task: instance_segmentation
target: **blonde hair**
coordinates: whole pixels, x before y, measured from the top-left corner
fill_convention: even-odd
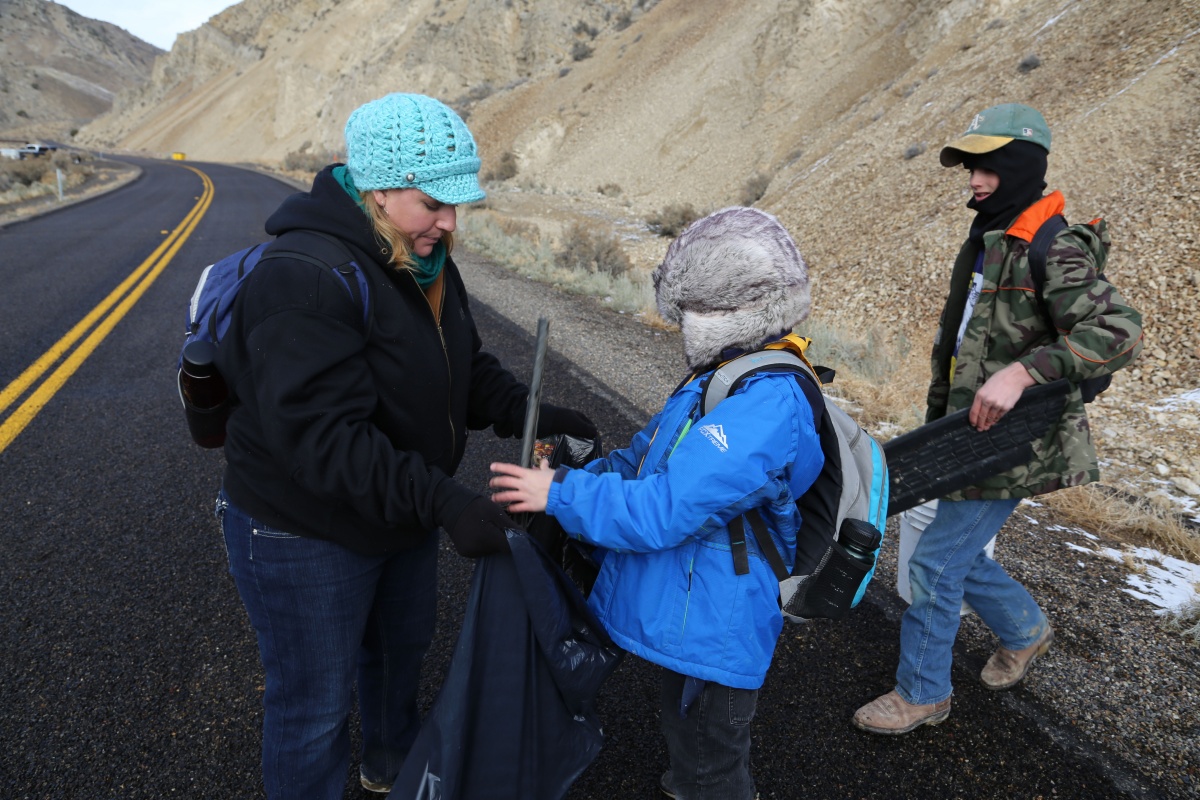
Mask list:
[[[385,255],[390,255],[390,264],[397,270],[413,270],[415,266],[412,238],[392,224],[385,211],[373,198],[373,190],[360,191],[360,204],[366,212],[371,222],[374,234]],[[452,232],[445,231],[441,240],[445,247],[447,256],[452,252],[454,240]]]

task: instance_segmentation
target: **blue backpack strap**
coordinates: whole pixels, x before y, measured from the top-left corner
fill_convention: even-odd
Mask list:
[[[331,269],[344,285],[356,304],[362,309],[364,331],[369,328],[370,315],[368,282],[366,276],[349,247],[342,239],[317,230],[297,229],[280,235],[259,260],[274,258],[289,258]],[[300,244],[303,239],[309,240]]]

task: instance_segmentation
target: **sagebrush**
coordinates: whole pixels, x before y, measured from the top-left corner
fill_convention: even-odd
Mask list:
[[[555,262],[560,268],[606,274],[612,277],[620,277],[630,272],[632,265],[616,236],[609,231],[599,230],[576,222],[566,231],[561,244],[555,255]]]
[[[701,216],[689,202],[680,204],[669,204],[661,210],[647,218],[647,223],[651,230],[662,236],[671,237],[678,236],[692,222]]]

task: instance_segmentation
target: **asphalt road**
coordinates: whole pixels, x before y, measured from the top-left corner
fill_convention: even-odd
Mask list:
[[[293,189],[268,177],[222,165],[190,164],[212,180],[211,198],[200,175],[180,163],[144,161],[142,179],[107,195],[0,231],[0,392],[13,383],[141,265],[163,268],[118,320],[102,313],[95,337],[63,345],[65,355],[0,410],[0,592],[0,798],[254,798],[262,795],[258,764],[262,677],[253,636],[230,577],[212,507],[222,468],[222,453],[198,449],[189,440],[173,383],[187,300],[201,268],[217,258],[261,239],[263,219]],[[978,659],[956,658],[954,712],[945,724],[892,739],[857,732],[848,723],[852,711],[887,687],[896,661],[897,599],[875,586],[852,619],[786,628],[754,722],[754,767],[762,798],[1143,798],[1163,796],[1133,769],[1077,737],[1055,709],[1041,707],[1020,691],[993,695],[977,685]],[[601,694],[600,711],[609,738],[603,752],[567,795],[573,800],[653,797],[666,759],[657,728],[657,670],[628,657]],[[609,443],[625,443],[640,423],[617,388],[579,377],[588,367],[550,355],[544,400],[587,409]],[[439,631],[421,692],[431,704],[453,647],[472,566],[443,543]],[[532,364],[533,334],[480,302],[473,306],[485,343],[521,377]],[[482,488],[491,459],[517,460],[517,442],[476,433],[459,479]],[[347,777],[347,797],[361,798],[355,763]]]

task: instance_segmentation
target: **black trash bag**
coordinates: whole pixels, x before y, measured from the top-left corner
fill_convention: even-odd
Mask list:
[[[600,751],[604,737],[594,706],[596,696],[623,656],[588,609],[582,596],[536,541],[522,532],[508,531],[511,553],[478,559],[473,577],[463,627],[444,683],[388,796],[394,800],[559,800]]]
[[[544,547],[556,564],[566,572],[585,597],[589,595],[599,571],[599,563],[593,556],[594,546],[568,536],[556,519],[542,512],[522,514],[519,521],[534,538]],[[580,468],[603,455],[600,437],[584,438],[563,434],[538,440],[535,447],[539,454],[549,453],[548,457],[549,466],[555,469],[560,466]]]

